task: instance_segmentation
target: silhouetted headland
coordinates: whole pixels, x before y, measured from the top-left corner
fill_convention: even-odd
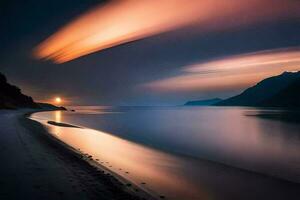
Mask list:
[[[16,86],[9,84],[5,75],[0,72],[0,109],[8,109],[29,108],[35,109],[56,110],[66,110],[66,108],[62,107],[55,106],[51,104],[45,103],[38,103],[33,100],[33,98],[22,93],[21,89]]]
[[[254,86],[247,89],[238,95],[219,102],[214,105],[221,106],[244,106],[267,107],[300,107],[300,71],[298,72],[285,72],[280,75],[272,77],[265,79],[258,83]]]
[[[6,78],[1,72],[0,74],[0,109],[7,109],[26,108],[39,108],[39,105],[34,102],[32,98],[23,94],[19,88],[15,86],[8,83]]]

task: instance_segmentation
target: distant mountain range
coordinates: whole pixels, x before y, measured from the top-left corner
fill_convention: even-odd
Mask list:
[[[223,100],[219,98],[214,98],[212,99],[199,100],[193,101],[189,101],[184,104],[186,106],[206,106],[215,104]]]
[[[300,71],[298,72],[285,72],[280,75],[272,77],[265,79],[258,83],[254,86],[247,89],[240,94],[224,100],[211,104],[206,105],[227,106],[245,106],[268,107],[300,107]],[[202,101],[193,101],[193,105],[197,105],[197,102],[201,103],[198,105],[203,105]],[[208,100],[204,100],[205,103]],[[184,105],[186,105],[190,102],[188,102]]]
[[[65,108],[52,105],[51,104],[39,103],[34,102],[32,98],[29,96],[23,94],[19,88],[15,86],[8,83],[6,78],[1,72],[0,74],[0,109],[7,109],[28,108],[37,108],[35,109],[41,108],[49,110],[65,110]]]
[[[300,107],[300,71],[298,72],[284,72],[283,74],[265,79],[258,83],[254,86],[247,89],[240,94],[236,96],[230,98],[217,103],[214,105],[223,106],[257,106],[262,107],[260,106],[269,107]]]

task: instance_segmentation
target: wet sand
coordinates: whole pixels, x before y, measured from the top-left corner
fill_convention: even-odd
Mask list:
[[[53,125],[63,127],[68,127],[77,128],[81,128],[78,126],[72,125],[64,123],[60,123],[53,121],[49,121],[46,123]]]
[[[0,173],[0,199],[98,199],[121,199],[154,199],[153,197],[137,188],[133,185],[112,175],[108,170],[102,169],[94,164],[92,160],[89,156],[84,156],[79,154],[73,149],[64,145],[45,131],[42,125],[23,116],[31,110],[22,110],[16,111],[0,110],[0,154],[1,158]]]

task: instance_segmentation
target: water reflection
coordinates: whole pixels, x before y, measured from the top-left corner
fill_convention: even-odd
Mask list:
[[[295,123],[300,123],[300,110],[259,110],[257,111],[250,111],[245,114],[248,116],[259,117],[265,119],[275,120],[279,121]]]
[[[62,111],[54,111],[54,121],[58,123],[61,123],[62,122],[61,118],[62,120]],[[52,134],[53,132],[56,136],[60,136],[61,134],[60,135],[61,131],[60,133],[61,129],[57,126],[52,126]]]
[[[61,122],[62,115],[62,111],[54,111],[55,113],[55,122],[61,123],[62,121]]]
[[[180,172],[177,168],[181,166],[180,161],[174,157],[165,153],[149,148],[140,145],[120,138],[100,131],[89,129],[68,128],[50,125],[43,121],[44,125],[47,125],[52,133],[61,140],[85,153],[89,154],[100,163],[119,174],[127,178],[138,185],[142,183],[147,183],[143,187],[150,192],[155,191],[160,191],[160,187],[171,188],[169,192],[173,190],[178,190],[187,197],[194,198],[200,193],[199,188],[195,188],[193,185],[181,178]],[[55,118],[59,123],[61,119],[61,111],[55,111]],[[205,193],[201,196],[208,196]]]
[[[87,153],[112,170],[138,184],[146,181],[145,189],[165,195],[170,199],[253,199],[250,193],[256,194],[255,199],[284,199],[285,195],[289,194],[290,199],[299,195],[299,185],[280,181],[208,161],[204,160],[212,160],[222,163],[299,182],[300,178],[299,174],[300,158],[299,154],[300,146],[299,133],[299,124],[294,124],[245,116],[251,112],[257,112],[257,109],[229,108],[211,108],[191,109],[187,108],[159,109],[115,109],[109,107],[110,111],[104,110],[102,114],[94,115],[59,111],[33,114],[33,117],[43,123],[59,138],[70,145]],[[47,124],[47,120],[52,120],[94,128],[98,130],[60,127]]]

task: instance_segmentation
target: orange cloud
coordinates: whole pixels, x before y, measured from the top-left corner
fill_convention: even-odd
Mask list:
[[[197,31],[207,31],[229,29],[237,26],[246,25],[282,18],[300,16],[299,12],[300,2],[292,0],[252,0],[248,1],[232,0],[149,0],[115,0],[94,8],[80,16],[56,32],[35,48],[34,53],[35,58],[52,60],[57,63],[63,63],[91,53],[115,46],[121,44],[179,28],[190,25],[196,26]]]
[[[244,88],[253,85],[264,78],[280,74],[284,71],[296,71],[300,70],[300,48],[290,48],[288,49],[280,49],[256,52],[252,53],[228,57],[194,65],[183,67],[181,75],[152,82],[143,85],[143,87],[157,91],[163,92],[178,91],[198,91],[221,90],[236,88]]]

